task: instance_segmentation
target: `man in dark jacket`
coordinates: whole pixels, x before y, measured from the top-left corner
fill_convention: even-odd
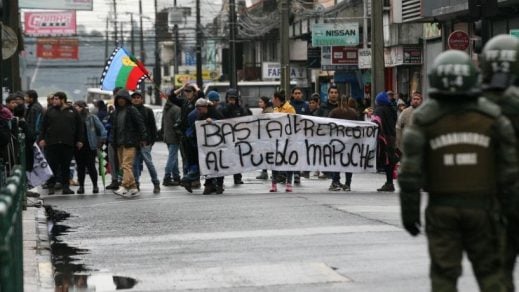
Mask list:
[[[27,110],[25,116],[26,123],[29,129],[33,133],[35,137],[39,137],[41,125],[43,118],[43,109],[42,105],[38,102],[38,93],[34,90],[27,90],[25,98],[25,102],[27,106]]]
[[[241,117],[242,116],[252,115],[252,112],[248,109],[244,107],[240,104],[240,98],[238,90],[232,88],[227,90],[225,98],[225,104],[221,105],[220,111],[225,119]],[[242,178],[242,174],[238,173],[233,175],[234,179],[234,184],[243,184]]]
[[[178,186],[180,183],[180,174],[178,166],[178,155],[182,134],[180,127],[181,121],[181,110],[179,106],[174,103],[171,96],[170,96],[164,107],[162,119],[162,125],[164,142],[167,144],[168,150],[168,159],[166,163],[163,181],[163,186]]]
[[[331,85],[328,89],[328,97],[326,102],[320,106],[324,117],[328,117],[331,110],[335,109],[339,105],[338,101],[340,96],[339,91],[336,85]]]
[[[139,193],[133,172],[133,165],[138,146],[146,146],[148,139],[147,131],[142,116],[136,108],[132,105],[129,92],[124,89],[120,89],[115,96],[115,104],[116,108],[113,119],[112,136],[113,134],[113,143],[117,150],[119,165],[123,173],[123,178],[120,187],[114,193],[121,196],[133,196]]]
[[[84,146],[81,140],[83,129],[83,124],[81,118],[75,109],[67,104],[67,95],[63,92],[56,92],[52,98],[52,103],[44,116],[39,141],[40,148],[46,148],[46,153],[48,162],[54,174],[61,172],[62,194],[75,194],[69,187],[69,176],[62,174],[68,174],[75,147],[79,149]],[[48,195],[54,194],[54,186],[56,181],[56,177],[51,177],[48,182]]]
[[[146,143],[147,145],[139,147],[137,150],[133,167],[133,173],[137,184],[139,187],[139,178],[141,173],[143,161],[145,163],[150,175],[152,182],[154,186],[153,193],[160,193],[160,182],[158,178],[157,172],[152,160],[151,151],[157,135],[156,120],[152,109],[144,106],[144,99],[142,93],[139,91],[135,91],[131,96],[131,101],[133,105],[139,112],[142,115],[147,132],[147,138]]]

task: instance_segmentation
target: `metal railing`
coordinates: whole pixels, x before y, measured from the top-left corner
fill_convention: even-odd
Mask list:
[[[25,206],[26,183],[25,162],[25,139],[24,134],[19,134],[18,138],[19,152],[19,157],[18,164],[11,169],[11,175],[5,180],[5,184],[0,188],[0,292],[23,292],[23,250],[22,211]]]

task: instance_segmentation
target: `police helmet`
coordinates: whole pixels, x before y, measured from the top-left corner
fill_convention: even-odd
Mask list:
[[[433,98],[452,98],[477,98],[480,94],[480,90],[478,86],[478,70],[472,62],[468,54],[459,50],[447,50],[437,56],[433,63],[432,68],[428,74],[430,86],[429,92],[429,96]]]
[[[480,56],[480,63],[482,79],[482,88],[485,90],[503,90],[517,82],[519,75],[519,39],[512,36],[502,34],[494,37],[486,43]]]

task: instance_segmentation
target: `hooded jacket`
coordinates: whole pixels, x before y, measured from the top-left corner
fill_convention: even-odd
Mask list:
[[[147,141],[148,136],[143,117],[136,108],[132,105],[129,93],[125,90],[120,90],[115,97],[115,101],[116,109],[112,121],[111,136],[112,134],[112,142],[115,147],[123,146],[128,147],[138,147],[141,141]],[[118,117],[123,110],[126,111],[123,125],[119,124]],[[118,106],[118,99],[123,98],[127,101],[124,109]],[[122,142],[121,146],[117,144],[119,139],[118,134],[123,132]],[[122,131],[118,130],[122,127]]]

